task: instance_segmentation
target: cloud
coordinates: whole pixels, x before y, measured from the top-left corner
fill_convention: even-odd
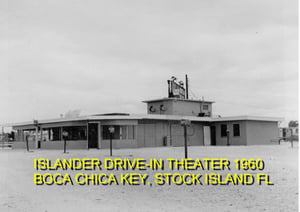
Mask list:
[[[182,79],[186,73],[190,75],[190,84],[195,98],[204,97],[215,101],[216,114],[228,115],[257,114],[275,116],[283,116],[290,120],[298,118],[298,96],[297,91],[298,81],[297,46],[298,40],[297,1],[238,1],[234,0],[224,1],[178,1],[174,0],[150,1],[31,1],[8,1],[0,3],[0,51],[1,61],[0,96],[4,102],[0,107],[0,118],[3,122],[20,121],[33,118],[53,118],[69,110],[80,109],[87,113],[118,112],[145,113],[144,105],[139,101],[149,98],[163,97],[167,95],[166,81],[170,76],[175,75]]]

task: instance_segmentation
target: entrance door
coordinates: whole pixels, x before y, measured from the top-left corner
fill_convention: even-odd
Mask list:
[[[211,145],[211,135],[210,126],[203,126],[204,136],[204,146],[208,146]]]
[[[216,144],[216,127],[215,126],[211,126],[211,145],[215,146]]]
[[[98,148],[98,124],[96,123],[89,123],[88,126],[88,148]]]

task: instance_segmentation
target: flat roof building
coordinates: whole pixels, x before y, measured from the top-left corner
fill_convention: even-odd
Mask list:
[[[105,148],[109,147],[110,136],[109,127],[113,126],[115,130],[113,134],[113,148],[129,148],[148,147],[171,146],[183,146],[184,137],[183,128],[180,123],[181,120],[188,120],[192,123],[187,127],[188,145],[208,146],[209,145],[246,145],[271,144],[271,140],[279,138],[278,122],[282,120],[279,118],[247,116],[221,117],[214,117],[212,105],[214,101],[195,100],[187,99],[184,90],[177,91],[171,89],[178,89],[178,86],[170,86],[171,82],[168,81],[168,86],[169,97],[144,101],[147,105],[147,114],[130,114],[122,113],[100,114],[70,118],[63,118],[46,120],[42,120],[13,124],[13,128],[16,132],[13,148],[25,148],[25,142],[26,138],[30,144],[30,148],[55,149],[63,149],[63,131],[68,132],[68,137],[67,148],[72,149]],[[179,89],[183,88],[181,83]]]

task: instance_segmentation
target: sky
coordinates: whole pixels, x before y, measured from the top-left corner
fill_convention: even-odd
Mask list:
[[[147,0],[106,1],[100,0],[0,0],[0,123],[10,123],[28,121],[35,119],[57,118],[71,110],[80,110],[82,115],[98,113],[123,112],[138,114],[146,113],[146,105],[141,101],[167,96],[167,80],[174,76],[181,80],[188,74],[191,98],[196,99],[214,100],[213,115],[229,116],[248,115],[283,117],[287,121],[298,120],[298,1],[272,0]]]

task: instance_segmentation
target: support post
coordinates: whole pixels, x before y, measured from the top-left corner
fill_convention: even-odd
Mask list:
[[[59,130],[59,137],[60,141],[63,140],[63,127],[60,127]]]
[[[48,141],[51,141],[51,129],[48,129]]]
[[[38,126],[36,126],[35,129],[35,137],[36,147],[38,150],[39,146],[39,142],[38,131]]]
[[[38,139],[39,139],[38,135],[38,131],[39,125],[38,120],[33,120],[33,124],[35,127],[35,135],[36,149],[40,148],[39,147],[39,143]]]
[[[291,133],[291,148],[293,148],[293,132],[292,128],[290,129]]]
[[[112,156],[112,133],[110,133],[110,156]]]
[[[26,145],[27,152],[29,152],[29,148],[28,139],[29,135],[25,135]]]
[[[64,142],[64,153],[66,153],[66,141],[68,138],[68,132],[67,131],[63,131],[62,134]]]
[[[88,151],[89,149],[89,144],[90,146],[89,141],[89,124],[87,120],[87,124],[86,129],[87,129],[86,134],[88,136],[86,136],[88,147]]]
[[[184,144],[185,158],[188,158],[188,152],[187,147],[188,149],[187,144],[187,127],[190,126],[191,122],[190,120],[181,120],[180,124],[184,127]]]
[[[115,132],[115,128],[112,126],[109,127],[110,137],[110,156],[112,156],[112,143],[113,133]]]
[[[2,125],[2,132],[1,136],[2,144],[2,150],[4,147],[4,127]]]
[[[44,141],[43,140],[43,129],[44,128],[40,127],[40,142]]]
[[[188,158],[187,145],[187,127],[188,126],[184,125],[184,139],[185,153],[185,158]]]
[[[66,153],[66,139],[64,137],[64,153]]]

